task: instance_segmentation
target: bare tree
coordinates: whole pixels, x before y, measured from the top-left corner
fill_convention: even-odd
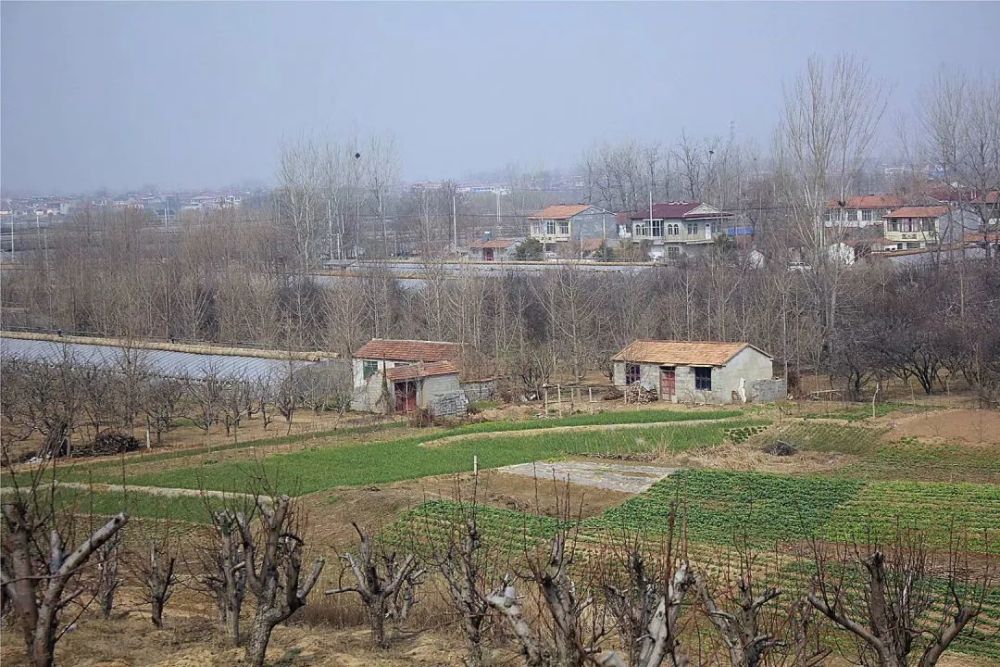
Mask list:
[[[366,609],[373,643],[382,648],[389,646],[385,631],[385,621],[393,609],[397,618],[409,609],[408,599],[412,601],[412,594],[420,582],[425,570],[418,567],[416,557],[411,554],[399,558],[395,552],[386,552],[374,545],[372,535],[362,530],[352,522],[360,542],[357,553],[346,553],[341,556],[348,567],[341,570],[340,579],[341,584],[345,573],[349,571],[356,584],[352,586],[339,585],[334,589],[327,590],[325,594],[357,593]]]
[[[785,108],[779,131],[781,139],[779,159],[784,160],[787,173],[791,175],[789,196],[801,246],[807,249],[812,271],[803,272],[816,301],[818,317],[824,332],[823,339],[824,347],[830,344],[830,332],[836,324],[839,298],[845,278],[844,264],[831,256],[827,249],[830,240],[825,228],[824,216],[831,197],[842,202],[852,192],[874,139],[887,99],[883,86],[873,79],[866,64],[847,56],[839,56],[828,64],[816,57],[810,58],[805,71],[785,91]]]
[[[626,648],[626,658],[617,655],[609,656],[608,665],[635,667],[657,667],[665,662],[672,667],[681,667],[688,664],[688,656],[681,644],[680,612],[689,593],[695,590],[697,580],[686,557],[681,528],[678,524],[676,508],[672,508],[668,520],[666,536],[651,560],[643,555],[643,543],[637,538],[630,539],[625,534],[620,541],[621,547],[604,558],[605,571],[601,575],[606,603]],[[624,584],[620,582],[622,571],[626,576]]]
[[[263,667],[267,648],[273,628],[306,604],[306,599],[317,581],[324,566],[324,560],[318,557],[309,574],[301,581],[303,539],[300,535],[301,526],[291,499],[284,495],[266,498],[258,494],[256,499],[258,531],[251,524],[252,517],[245,515],[235,515],[241,538],[246,585],[255,597],[256,608],[246,648],[246,661],[254,667]]]
[[[54,662],[55,645],[69,626],[60,627],[60,617],[64,609],[79,598],[86,591],[82,586],[71,587],[92,555],[119,532],[129,519],[125,514],[119,513],[88,535],[72,550],[65,544],[69,528],[56,522],[57,504],[54,485],[41,486],[41,474],[36,472],[29,488],[14,487],[12,497],[2,503],[4,533],[0,575],[3,597],[13,608],[26,648],[29,661],[36,667],[50,667]]]
[[[114,605],[115,596],[122,582],[122,578],[119,574],[119,566],[122,548],[122,531],[117,531],[114,536],[104,543],[97,551],[97,572],[96,595],[101,616],[106,619],[110,618]]]
[[[246,556],[240,526],[246,522],[244,513],[229,508],[212,513],[213,533],[213,542],[203,550],[203,565],[207,571],[203,578],[209,592],[215,601],[227,636],[233,645],[240,645],[242,641],[240,618],[246,591]]]
[[[528,570],[518,578],[535,586],[540,599],[538,603],[545,616],[533,624],[526,615],[524,606],[516,591],[512,574],[505,576],[501,584],[487,599],[490,606],[504,618],[517,640],[528,667],[576,667],[591,663],[599,665],[625,665],[614,653],[602,653],[600,646],[607,635],[602,610],[592,597],[581,598],[569,573],[569,568],[572,562],[576,535],[561,529],[551,541],[547,559],[527,554]]]
[[[133,558],[136,577],[140,585],[142,599],[151,606],[151,622],[158,628],[163,627],[163,612],[166,604],[172,595],[174,586],[177,582],[175,571],[176,557],[169,526],[161,534],[153,536],[147,545],[148,549],[145,553],[135,554]]]
[[[468,667],[481,667],[484,661],[483,642],[483,630],[489,611],[487,584],[489,573],[490,550],[480,537],[477,520],[478,512],[477,495],[479,478],[477,474],[472,497],[468,502],[460,502],[450,523],[447,538],[443,541],[431,545],[430,562],[445,581],[452,608],[459,614],[467,648],[465,663]]]
[[[857,640],[859,658],[863,664],[881,667],[905,667],[914,664],[924,667],[933,667],[952,643],[982,611],[991,576],[989,565],[977,572],[968,555],[964,555],[957,539],[951,542],[946,563],[938,569],[922,535],[899,530],[894,541],[887,549],[873,543],[844,550],[835,558],[817,544],[812,545],[816,570],[812,590],[807,599],[813,607]],[[852,585],[851,577],[860,574],[860,583]],[[943,578],[944,590],[933,580],[938,577]]]

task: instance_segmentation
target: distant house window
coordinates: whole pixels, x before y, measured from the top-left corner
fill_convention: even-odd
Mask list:
[[[570,231],[570,224],[568,220],[564,220],[559,222],[559,233],[562,235],[569,235]]]
[[[663,220],[651,220],[651,236],[656,237],[663,237]]]
[[[698,231],[698,223],[687,223],[687,231],[688,235],[697,235]]]
[[[669,259],[675,259],[679,258],[680,254],[680,248],[677,246],[667,246],[667,255]]]
[[[556,234],[556,220],[545,220],[546,230],[546,234],[552,236]]]
[[[640,376],[640,365],[632,363],[625,363],[625,382],[627,386],[639,382]]]
[[[862,221],[869,222],[873,221],[875,218],[875,211],[871,209],[863,209],[862,212]]]
[[[363,361],[363,379],[366,380],[378,372],[378,361]]]
[[[703,368],[699,367],[695,369],[695,390],[712,391],[711,368]]]
[[[679,235],[679,224],[672,224],[667,225],[667,235]]]

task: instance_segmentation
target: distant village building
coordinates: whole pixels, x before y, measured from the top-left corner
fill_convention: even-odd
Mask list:
[[[373,339],[352,354],[352,368],[354,393],[350,409],[359,411],[403,414],[423,409],[436,416],[464,414],[470,401],[488,397],[492,392],[494,383],[489,380],[466,380],[462,378],[462,345],[455,343],[435,341]]]
[[[472,242],[469,247],[469,256],[472,260],[489,262],[496,261],[514,260],[518,248],[524,240],[523,238],[488,238]]]
[[[950,206],[909,206],[898,208],[884,216],[884,250],[918,249],[957,239],[961,239],[964,235],[961,212],[953,212]]]
[[[829,203],[825,220],[825,226],[833,227],[862,228],[881,225],[884,217],[893,210],[904,205],[902,198],[894,195],[870,195],[852,196],[843,201],[833,201]]]
[[[655,392],[660,400],[676,403],[710,403],[714,404],[775,401],[784,399],[788,394],[785,379],[775,379],[773,373],[773,357],[748,343],[736,342],[636,340],[612,357],[614,385],[622,389],[637,384],[647,390]]]
[[[613,214],[601,208],[584,204],[558,205],[549,206],[531,215],[528,219],[530,228],[529,236],[541,242],[546,253],[554,252],[564,256],[574,256],[574,241],[578,246],[581,241],[598,239],[605,240],[615,237],[615,222]]]
[[[677,201],[664,203],[654,203],[650,209],[622,214],[627,235],[637,242],[650,241],[650,259],[677,259],[684,255],[699,254],[712,245],[716,236],[727,233],[726,223],[734,219],[733,213],[722,211],[706,203]]]

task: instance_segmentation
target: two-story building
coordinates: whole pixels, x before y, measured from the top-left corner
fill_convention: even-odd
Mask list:
[[[650,241],[649,254],[651,259],[676,259],[683,255],[698,254],[710,246],[718,235],[727,233],[727,225],[735,219],[732,213],[721,211],[705,202],[678,202],[654,203],[650,209],[624,214],[626,231],[635,242]]]
[[[925,248],[953,238],[961,238],[962,227],[961,223],[948,206],[905,206],[896,209],[884,216],[884,235],[887,250],[897,250]]]
[[[603,209],[588,204],[574,204],[549,206],[528,217],[530,237],[536,239],[543,244],[545,252],[553,252],[566,256],[572,256],[582,241],[599,239],[606,240],[616,238],[614,215]]]
[[[885,216],[895,209],[904,206],[903,198],[893,195],[880,195],[870,194],[850,197],[844,201],[833,201],[829,203],[825,220],[825,227],[863,228],[874,225],[881,225]]]

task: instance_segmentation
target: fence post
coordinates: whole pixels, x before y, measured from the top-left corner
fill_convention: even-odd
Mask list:
[[[546,386],[544,389],[544,413],[546,417],[548,414],[548,409],[549,400],[548,389]]]
[[[589,413],[593,415],[593,392],[592,387],[588,387],[588,401]]]
[[[557,404],[558,414],[560,418],[562,415],[562,406],[561,389],[561,385],[557,385]]]

